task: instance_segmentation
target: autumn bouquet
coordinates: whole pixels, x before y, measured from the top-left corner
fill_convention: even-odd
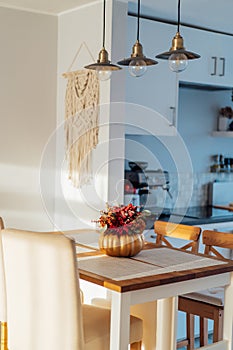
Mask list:
[[[138,211],[138,207],[131,204],[125,205],[120,205],[110,206],[107,204],[106,210],[100,211],[101,214],[98,220],[94,221],[99,224],[101,228],[104,228],[111,231],[116,234],[121,235],[133,233],[141,233],[146,227],[145,217],[151,214],[146,210],[142,212]]]
[[[219,111],[220,115],[229,118],[227,119],[232,119],[233,117],[233,111],[231,107],[229,106],[228,106],[221,108]]]

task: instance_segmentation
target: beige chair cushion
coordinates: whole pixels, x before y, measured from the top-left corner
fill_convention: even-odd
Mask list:
[[[138,304],[131,306],[130,310],[131,314],[132,315],[141,319],[143,323],[143,328],[142,343],[145,349],[150,349],[154,348],[154,345],[156,341],[156,334],[155,330],[156,326],[157,304],[156,301],[152,302],[149,302],[141,304]],[[95,306],[104,308],[111,309],[111,300],[102,298],[93,298],[91,302]]]
[[[190,299],[191,299],[207,303],[219,306],[224,306],[224,287],[220,287],[216,288],[212,288],[198,292],[189,293],[182,296],[189,298]]]
[[[85,350],[109,350],[110,344],[110,320],[111,314],[110,310],[99,307],[96,307],[92,305],[83,305],[83,312],[84,332]],[[138,318],[131,316],[130,319],[130,343],[139,342],[142,338],[142,321]]]
[[[103,298],[93,298],[91,301],[92,305],[96,305],[95,306],[104,308],[111,309],[111,300]]]

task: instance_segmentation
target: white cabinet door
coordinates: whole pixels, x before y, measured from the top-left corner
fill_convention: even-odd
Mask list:
[[[127,71],[126,88],[126,102],[134,104],[127,106],[126,117],[126,133],[131,134],[147,134],[149,132],[156,135],[174,135],[175,131],[177,111],[177,101],[178,81],[175,73],[171,72],[168,66],[168,62],[160,60],[157,65],[149,66],[144,76],[136,78],[131,76]],[[140,21],[140,41],[143,46],[144,54],[148,57],[155,59],[156,54],[168,49],[175,32],[175,26],[142,19]],[[131,54],[132,48],[136,40],[136,18],[128,16],[128,49],[126,55],[128,58]],[[145,108],[137,107],[139,105]],[[139,126],[138,130],[135,125]]]
[[[179,80],[186,82],[221,86],[224,87],[228,87],[233,85],[233,37],[226,35],[185,27],[181,27],[181,35],[183,36],[186,49],[192,51],[201,55],[201,58],[190,61],[186,70],[179,75]]]

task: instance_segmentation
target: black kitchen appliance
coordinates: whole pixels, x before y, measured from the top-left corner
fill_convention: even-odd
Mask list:
[[[141,209],[146,208],[151,210],[156,204],[155,196],[157,195],[157,189],[160,188],[168,193],[171,198],[169,190],[169,176],[168,172],[161,169],[153,170],[147,170],[148,162],[136,161],[134,162],[129,162],[130,170],[125,170],[125,195],[138,195],[139,199],[139,204]],[[136,197],[132,197],[133,199]]]
[[[140,161],[136,162],[129,162],[129,164],[130,170],[125,170],[125,186],[124,190],[125,194],[135,194],[139,196],[139,204],[142,210],[146,204],[149,192],[149,189],[145,173],[145,170],[148,164],[149,163],[143,162],[138,162]]]

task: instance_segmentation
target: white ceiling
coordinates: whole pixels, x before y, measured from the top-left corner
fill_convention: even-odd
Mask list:
[[[233,0],[181,0],[181,21],[184,22],[218,30],[233,33]],[[94,1],[96,0],[5,0],[0,2],[0,6],[10,7],[51,14],[52,15],[57,15],[69,10],[71,10]],[[142,14],[173,20],[177,19],[177,0],[141,0]],[[136,6],[137,0],[129,0],[130,2],[129,9],[136,12]]]
[[[47,13],[52,15],[56,15],[66,11],[71,10],[78,7],[89,3],[93,1],[90,0],[3,0],[5,1],[0,1],[0,6],[21,9],[36,12]]]

